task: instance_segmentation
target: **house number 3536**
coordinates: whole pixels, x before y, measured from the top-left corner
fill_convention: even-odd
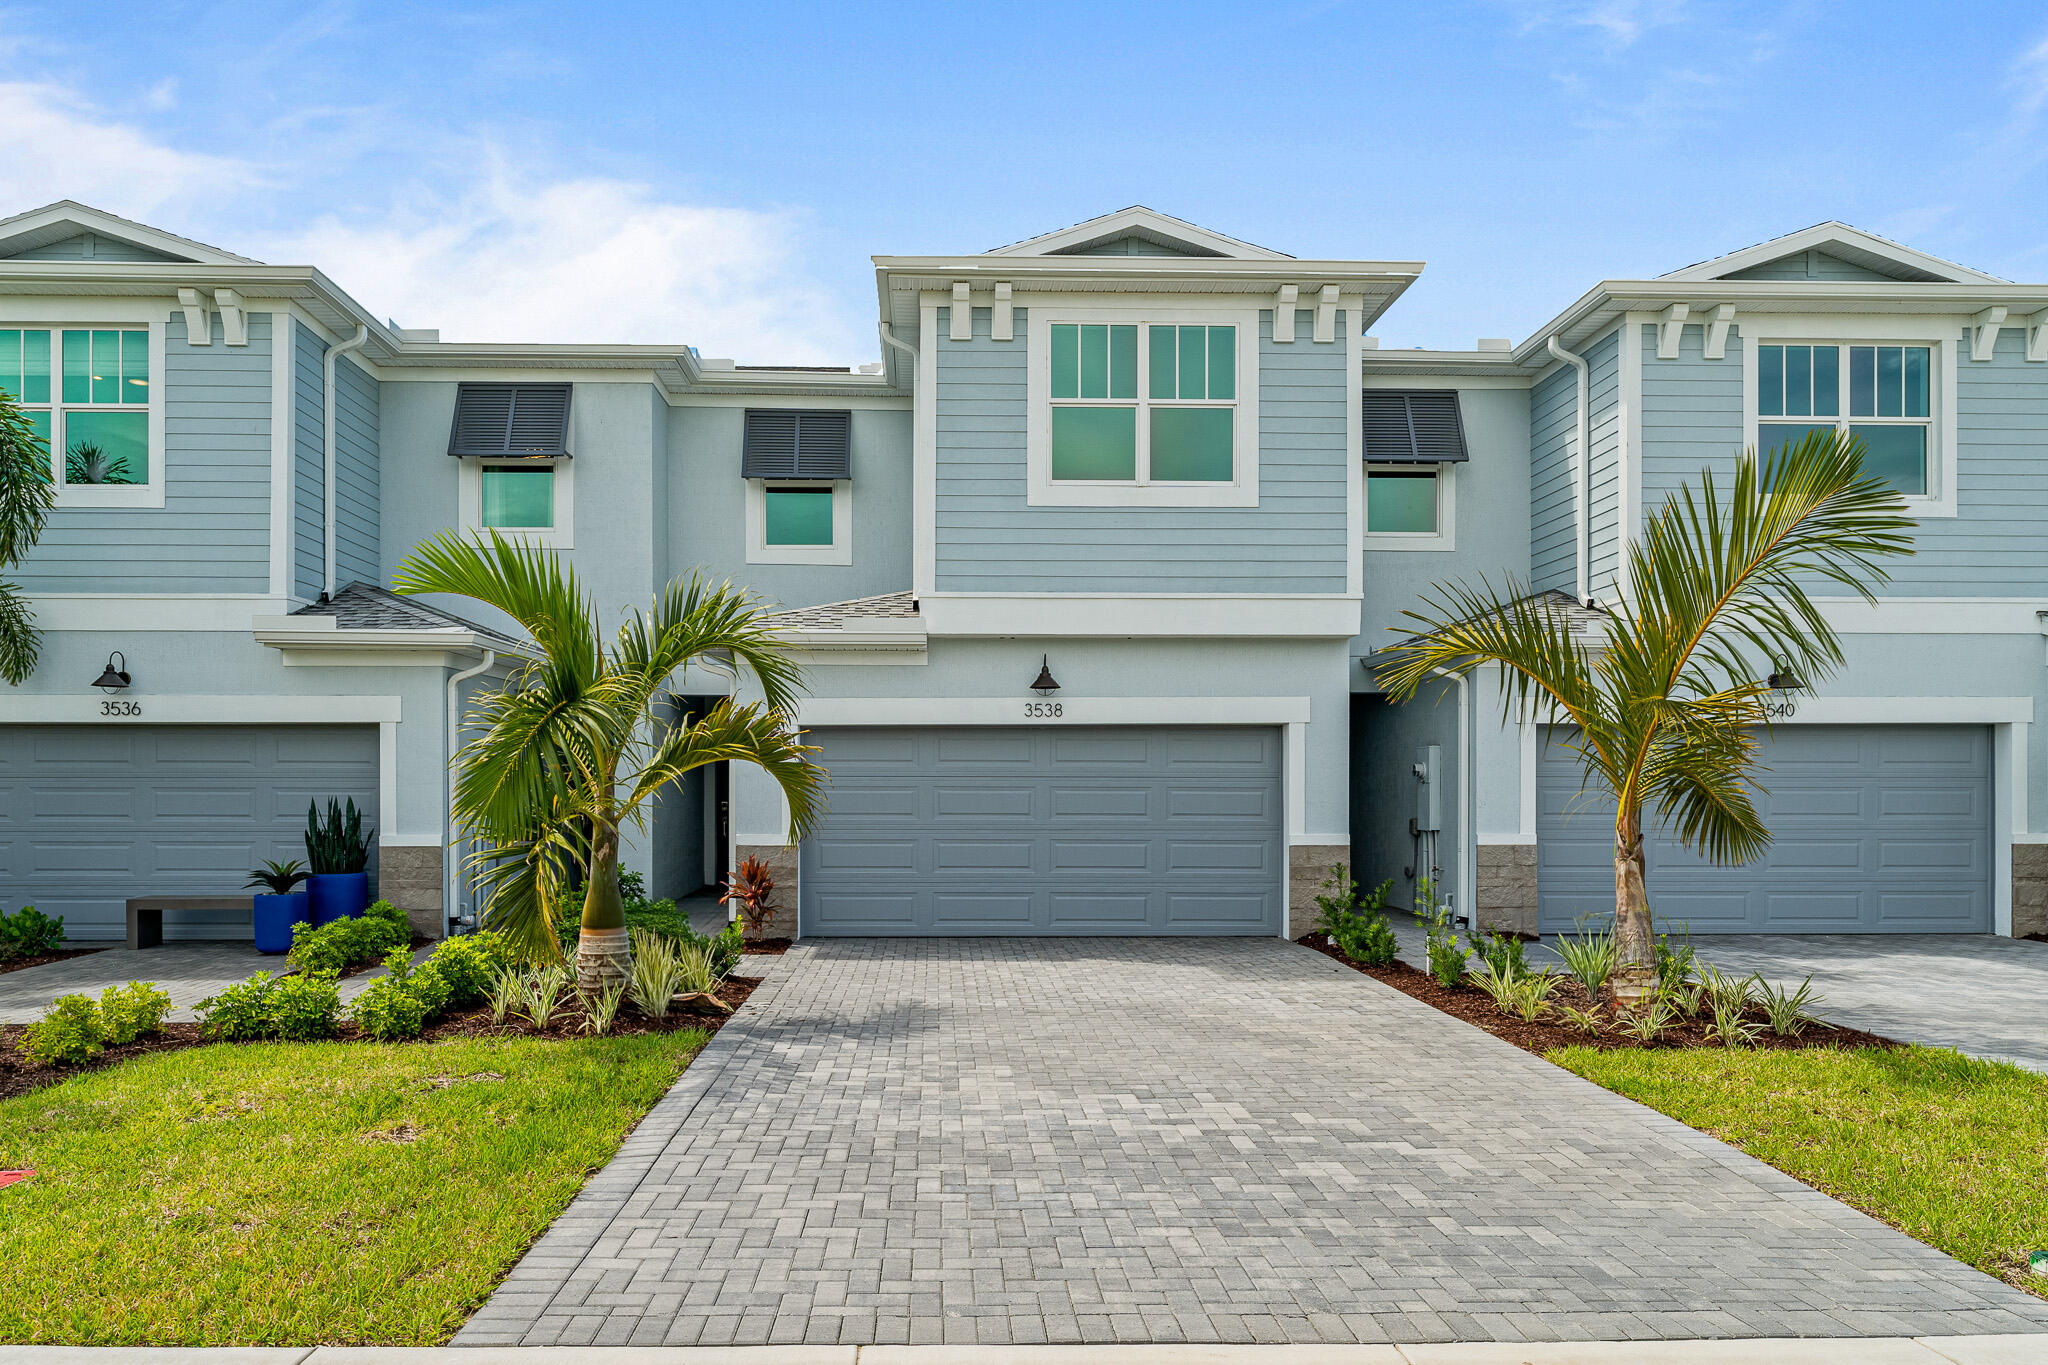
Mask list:
[[[100,703],[100,714],[104,717],[133,717],[142,715],[142,708],[138,702],[127,700],[111,700]]]
[[[1058,702],[1026,702],[1025,707],[1025,717],[1035,719],[1061,718],[1063,714],[1063,705]]]

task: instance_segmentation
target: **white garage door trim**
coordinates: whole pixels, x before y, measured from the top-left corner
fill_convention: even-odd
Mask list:
[[[2014,843],[2048,844],[2048,833],[2030,831],[2028,751],[2034,711],[2033,697],[1821,697],[1797,702],[1794,714],[1780,723],[1807,725],[1935,724],[1989,726],[1992,732],[1993,934],[2012,935],[2012,852]],[[1552,723],[1549,716],[1520,723],[1520,828],[1514,836],[1482,834],[1481,843],[1536,843],[1537,767],[1540,742],[1539,725]]]
[[[1304,696],[1217,698],[1193,697],[1050,697],[1010,697],[806,698],[797,705],[794,719],[801,728],[987,726],[1043,728],[1121,726],[1183,727],[1193,725],[1282,728],[1281,779],[1285,841],[1288,845],[1348,842],[1348,837],[1312,835],[1306,831],[1306,731],[1311,712],[1311,699]],[[741,828],[741,820],[733,820],[729,852],[736,865],[739,845],[775,845],[785,842],[789,813],[778,789],[771,782],[773,828]],[[1280,858],[1281,925],[1277,936],[1287,938],[1288,857]],[[1029,707],[1056,708],[1051,714]]]

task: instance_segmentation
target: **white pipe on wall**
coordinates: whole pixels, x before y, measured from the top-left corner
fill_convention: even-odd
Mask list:
[[[1573,366],[1577,373],[1574,468],[1575,548],[1576,596],[1580,602],[1590,604],[1589,463],[1590,459],[1589,440],[1590,368],[1585,358],[1563,348],[1555,335],[1547,340],[1547,349],[1552,356]]]
[[[337,357],[362,346],[368,338],[367,324],[359,324],[355,337],[327,348],[323,366],[324,548],[323,595],[331,598],[336,588],[337,486],[337,457],[335,436],[336,414],[335,382]]]

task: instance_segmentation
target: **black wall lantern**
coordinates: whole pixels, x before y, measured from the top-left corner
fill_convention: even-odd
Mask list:
[[[1787,666],[1779,665],[1765,680],[1773,698],[1764,705],[1765,714],[1774,719],[1788,718],[1794,713],[1796,696],[1805,686]]]
[[[1042,657],[1042,664],[1040,672],[1029,687],[1040,696],[1049,696],[1060,690],[1060,686],[1049,670],[1049,655]]]
[[[119,650],[110,653],[105,670],[92,685],[111,695],[127,688],[130,684],[131,678],[125,667],[125,655]],[[120,667],[116,667],[116,659],[120,659]]]

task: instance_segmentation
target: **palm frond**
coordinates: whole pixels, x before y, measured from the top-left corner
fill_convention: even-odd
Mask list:
[[[602,650],[594,625],[590,600],[581,588],[573,569],[551,550],[509,540],[494,530],[467,539],[449,530],[420,544],[393,570],[393,590],[402,595],[447,593],[471,598],[509,614],[532,637],[542,656],[532,667],[556,675],[564,691],[570,683],[589,685],[599,676]]]
[[[750,674],[757,681],[769,709],[788,712],[802,689],[802,675],[778,632],[768,625],[760,598],[727,582],[712,583],[699,574],[673,582],[657,597],[649,614],[631,613],[620,628],[613,652],[622,671],[643,678],[650,694],[677,671],[702,659],[727,672]]]
[[[633,779],[623,809],[635,812],[666,785],[692,770],[719,761],[739,761],[755,764],[780,786],[790,812],[789,841],[794,842],[810,832],[824,813],[824,771],[810,759],[818,750],[805,745],[784,714],[759,704],[736,704],[726,698],[702,716],[671,728]]]
[[[34,613],[25,594],[13,583],[0,578],[0,677],[17,686],[25,682],[34,671],[39,657],[41,636],[35,625]]]

